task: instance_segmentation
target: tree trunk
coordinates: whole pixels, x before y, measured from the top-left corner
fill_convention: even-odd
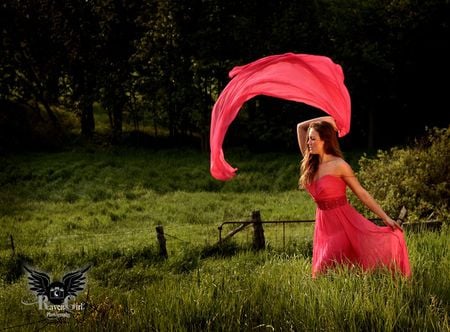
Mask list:
[[[59,131],[61,131],[61,126],[58,119],[54,113],[51,109],[50,106],[47,101],[46,101],[42,98],[41,97],[41,102],[44,107],[45,111],[46,109],[47,114],[55,129],[56,129]]]
[[[93,113],[93,106],[92,102],[86,102],[81,104],[81,131],[83,136],[91,138],[95,128],[95,123]]]
[[[113,107],[112,114],[112,121],[113,119],[112,126],[112,142],[113,144],[117,144],[121,141],[122,135],[122,111],[123,105],[121,104],[116,103]]]

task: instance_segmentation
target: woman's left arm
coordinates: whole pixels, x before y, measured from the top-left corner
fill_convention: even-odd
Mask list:
[[[391,218],[390,218],[376,201],[362,186],[356,177],[349,164],[344,161],[339,165],[339,172],[343,179],[360,201],[364,204],[375,214],[388,226],[390,226],[393,230],[396,228],[402,230],[401,226]]]

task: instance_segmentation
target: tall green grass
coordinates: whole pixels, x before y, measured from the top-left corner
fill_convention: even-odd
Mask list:
[[[414,276],[409,281],[382,271],[370,274],[357,270],[337,269],[315,280],[311,279],[312,224],[288,224],[284,231],[281,225],[265,225],[267,249],[261,252],[251,251],[252,232],[251,226],[222,247],[217,247],[218,227],[222,222],[248,220],[252,211],[260,209],[263,220],[314,219],[314,204],[306,193],[297,189],[298,156],[275,154],[251,155],[240,150],[230,154],[229,161],[240,168],[240,174],[230,182],[220,183],[209,177],[208,155],[191,151],[169,150],[163,151],[111,149],[83,151],[77,150],[51,154],[26,154],[4,158],[0,167],[0,235],[0,329],[23,331],[37,330],[134,331],[218,331],[362,331],[449,331],[450,277],[449,231],[446,224],[441,232],[406,233]],[[86,290],[76,298],[76,302],[88,302],[88,308],[66,320],[48,321],[36,305],[23,305],[37,299],[29,290],[21,268],[22,260],[57,279],[66,273],[92,262]],[[159,258],[154,226],[164,225],[169,255],[167,260]],[[14,256],[11,246],[10,234],[15,244]],[[223,233],[231,230],[233,226],[224,226]]]

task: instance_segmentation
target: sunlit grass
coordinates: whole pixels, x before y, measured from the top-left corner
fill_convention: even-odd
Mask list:
[[[440,232],[406,233],[413,272],[411,281],[381,271],[369,274],[357,270],[337,269],[316,279],[311,279],[311,252],[313,224],[264,225],[267,250],[257,252],[251,250],[253,232],[250,226],[221,247],[217,247],[219,225],[226,221],[250,220],[252,211],[259,210],[263,220],[285,220],[314,219],[314,204],[305,192],[296,190],[298,156],[230,154],[241,171],[236,179],[220,184],[208,175],[208,155],[189,151],[106,150],[89,152],[77,150],[55,154],[27,154],[6,158],[0,167],[0,224],[2,228],[0,247],[0,326],[14,330],[78,330],[239,331],[271,330],[282,331],[396,331],[400,330],[449,331],[450,287],[450,262],[448,225]],[[67,272],[90,263],[87,288],[75,301],[90,303],[87,310],[73,314],[69,320],[49,322],[36,306],[21,303],[36,301],[20,268],[22,260],[58,279]],[[167,260],[159,257],[155,228],[158,224],[164,226],[169,256]],[[238,225],[225,225],[222,231],[224,235]],[[12,251],[11,235],[15,246]]]

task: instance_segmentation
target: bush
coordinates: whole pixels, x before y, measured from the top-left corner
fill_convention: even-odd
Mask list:
[[[413,221],[432,219],[437,219],[447,223],[449,217],[448,204],[450,195],[449,178],[450,171],[448,162],[450,154],[449,128],[440,129],[436,128],[426,130],[427,134],[419,140],[415,141],[413,146],[408,148],[393,148],[388,151],[378,151],[376,158],[371,159],[365,156],[360,159],[358,177],[362,184],[392,217],[396,217],[403,205],[408,209],[408,220]],[[359,208],[364,210],[360,202],[352,202]]]

